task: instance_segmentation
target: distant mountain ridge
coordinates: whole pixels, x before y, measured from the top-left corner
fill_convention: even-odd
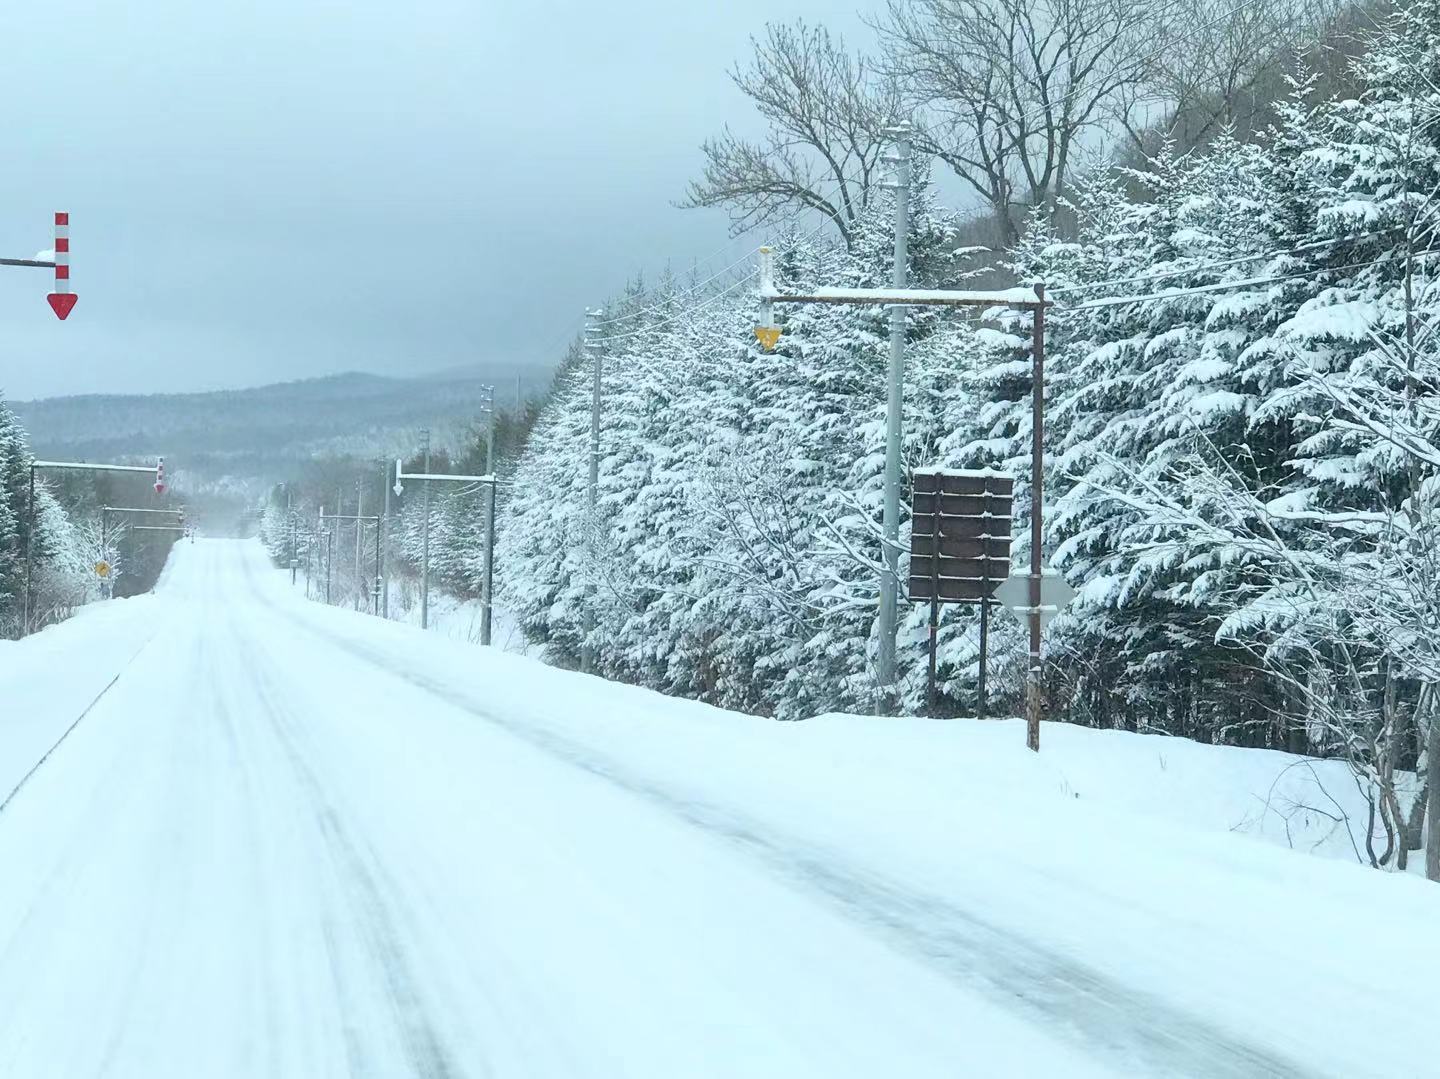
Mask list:
[[[422,429],[429,427],[438,446],[462,435],[479,417],[487,384],[494,384],[501,408],[514,404],[516,370],[500,367],[490,372],[479,367],[404,378],[353,372],[237,390],[148,395],[90,394],[14,402],[10,405],[28,431],[34,451],[42,457],[100,460],[159,453],[202,485],[270,479],[287,474],[296,462],[324,454],[378,457],[412,450]],[[550,375],[534,370],[523,373],[525,392],[534,392]]]

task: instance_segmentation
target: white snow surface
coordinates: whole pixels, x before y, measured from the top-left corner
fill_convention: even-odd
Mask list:
[[[1434,885],[1285,848],[1283,810],[1295,845],[1348,854],[1349,836],[1317,811],[1354,810],[1343,770],[1279,755],[1046,724],[1039,756],[1027,753],[1019,724],[834,717],[787,725],[682,702],[305,600],[252,542],[200,541],[178,546],[155,596],[101,604],[28,640],[0,645],[0,797],[70,728],[68,736],[0,811],[0,1076],[173,1076],[1401,1076],[1427,1073],[1413,1039],[1380,1035],[1414,1007],[1440,958]]]

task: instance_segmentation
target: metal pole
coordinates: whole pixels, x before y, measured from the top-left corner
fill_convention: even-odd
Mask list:
[[[289,525],[290,543],[290,555],[291,583],[293,587],[296,582],[297,570],[297,556],[296,525],[293,508],[293,492],[288,482],[286,486],[287,496],[287,517]]]
[[[429,544],[430,522],[430,497],[429,484],[425,483],[423,487],[422,564],[421,603],[421,629],[428,629],[429,583]],[[422,431],[423,461],[423,471],[429,474],[431,465],[430,448],[430,433],[428,429]]]
[[[326,547],[326,603],[330,606],[332,599],[333,553],[334,528],[325,531]]]
[[[382,461],[382,486],[384,490],[384,508],[382,522],[377,526],[385,542],[381,545],[380,566],[378,573],[381,585],[380,615],[388,620],[388,576],[385,565],[385,555],[388,549],[388,534],[391,509],[391,488],[388,470],[388,461]],[[377,545],[381,541],[377,537]]]
[[[363,566],[362,562],[363,522],[363,484],[357,480],[356,486],[357,508],[355,526],[355,571],[356,591],[354,603],[354,610],[358,612],[360,608],[360,593],[363,588]]]
[[[1040,617],[1042,570],[1043,496],[1044,354],[1044,284],[1036,283],[1035,290],[1039,303],[1034,310],[1033,333],[1031,517],[1029,599],[1029,664],[1026,692],[1027,747],[1033,751],[1039,751],[1041,710],[1040,685],[1041,622]]]
[[[987,691],[988,650],[990,607],[988,592],[989,582],[988,575],[983,582],[987,593],[980,598],[980,627],[978,683],[977,690],[977,719],[982,720],[986,719]]]
[[[491,482],[486,500],[484,527],[486,536],[484,577],[482,583],[482,609],[481,644],[486,645],[490,644],[493,568],[493,548],[495,532],[495,484]],[[488,386],[489,396],[488,412],[486,472],[492,476],[496,475],[495,450],[496,421],[495,408],[495,388]]]
[[[878,684],[884,697],[891,697],[896,679],[896,639],[898,628],[898,549],[904,361],[904,345],[906,329],[906,307],[893,304],[890,309],[890,353],[886,418],[886,445],[882,528],[884,546],[878,624]],[[895,197],[893,288],[902,289],[907,285],[908,246],[907,242],[910,171],[910,129],[908,124],[900,124],[886,132],[894,137]]]
[[[931,565],[931,591],[929,621],[929,637],[927,683],[927,710],[932,717],[937,714],[937,668],[940,576],[939,567],[941,540],[940,517],[941,485],[937,484],[935,498],[936,527],[933,542]]]
[[[33,573],[33,544],[35,529],[35,479],[36,465],[32,462],[29,472],[28,517],[28,526],[25,551],[25,595],[23,609],[23,618],[20,636],[25,636],[30,632],[33,597],[32,587]]]
[[[376,531],[375,538],[373,599],[374,611],[375,615],[379,616],[381,612],[382,566],[382,534],[383,518],[376,517],[375,526]]]
[[[492,635],[493,586],[495,527],[496,482],[492,481],[488,484],[486,526],[486,542],[484,568],[481,632],[481,644],[487,646],[491,644]]]
[[[100,560],[108,562],[108,517],[109,507],[102,506],[102,520],[101,537]],[[109,598],[108,585],[108,580],[100,579],[100,593],[102,598]]]
[[[494,476],[496,470],[494,458],[495,452],[496,425],[495,421],[496,401],[496,392],[494,386],[486,386],[488,419],[486,437],[486,450],[487,454],[485,472]]]
[[[599,527],[597,517],[603,360],[599,339],[598,317],[602,312],[595,310],[586,312],[585,349],[590,352],[592,361],[592,396],[589,473],[587,492],[587,552],[592,563],[599,553],[594,549],[595,530]],[[594,651],[591,641],[595,626],[594,597],[593,585],[587,585],[582,624],[581,670],[585,672],[594,671]]]

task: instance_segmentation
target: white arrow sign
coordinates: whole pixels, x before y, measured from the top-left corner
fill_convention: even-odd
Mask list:
[[[1077,594],[1055,570],[1047,568],[1042,571],[1038,612],[1042,629],[1048,625]],[[1031,613],[1029,575],[1009,577],[996,588],[993,594],[998,601],[1022,619]]]

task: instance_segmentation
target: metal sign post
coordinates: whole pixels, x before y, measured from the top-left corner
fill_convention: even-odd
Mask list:
[[[101,562],[106,565],[106,573],[98,574],[102,579],[108,579],[112,568],[108,563],[110,519],[112,514],[157,515],[170,516],[175,518],[175,524],[183,530],[185,523],[185,511],[183,507],[176,510],[142,507],[125,507],[101,506]],[[108,596],[108,588],[102,588],[102,593]]]
[[[855,304],[894,307],[941,306],[985,309],[1002,308],[1033,311],[1032,346],[1033,367],[1032,416],[1032,485],[1031,516],[1034,571],[1038,573],[1043,527],[1043,484],[1044,308],[1050,305],[1041,282],[1033,287],[988,291],[900,288],[814,288],[804,292],[782,291],[774,282],[773,255],[768,247],[760,249],[759,320],[755,333],[765,351],[773,350],[783,331],[774,322],[773,305],[779,303]],[[877,620],[880,643],[877,681],[882,690],[888,690],[895,680],[895,642],[899,623],[886,599],[897,587],[892,558],[893,542],[887,528],[882,544],[884,557],[880,583],[881,607]],[[1027,691],[1028,707],[1033,714],[1033,736],[1028,739],[1031,749],[1038,749],[1039,686],[1039,624],[1032,626],[1032,659]],[[888,481],[891,432],[887,427],[887,472],[885,521],[892,520],[892,486]],[[892,373],[901,368],[892,355]],[[892,380],[890,402],[897,392]]]
[[[27,528],[25,547],[25,579],[24,600],[20,636],[28,635],[32,627],[33,581],[33,542],[37,524],[35,503],[36,471],[42,469],[100,472],[153,473],[154,467],[144,466],[94,464],[85,462],[44,461],[32,459],[29,468]]]
[[[404,493],[404,481],[418,481],[426,484],[426,491],[430,482],[450,482],[486,484],[489,488],[487,495],[487,539],[483,575],[481,630],[481,644],[487,646],[491,644],[495,516],[495,491],[497,480],[493,473],[485,475],[471,475],[416,473],[408,474],[403,472],[403,461],[397,457],[395,465],[395,479],[393,490],[397,497]],[[428,574],[422,584],[422,609],[428,609]]]
[[[321,513],[322,521],[355,521],[356,535],[356,552],[355,571],[358,584],[361,571],[362,531],[365,523],[374,522],[376,527],[375,571],[374,580],[379,583],[382,575],[380,534],[381,518],[375,515],[343,515],[339,514],[325,515],[322,508]],[[357,592],[354,609],[358,610],[359,596]]]
[[[989,600],[997,584],[1009,576],[1013,487],[1012,478],[993,471],[930,469],[918,470],[913,474],[912,519],[909,594],[912,601],[930,601],[928,676],[928,705],[933,715],[937,706],[936,668],[937,664],[939,608],[942,602],[979,603],[981,611],[981,630],[977,717],[985,718]]]

